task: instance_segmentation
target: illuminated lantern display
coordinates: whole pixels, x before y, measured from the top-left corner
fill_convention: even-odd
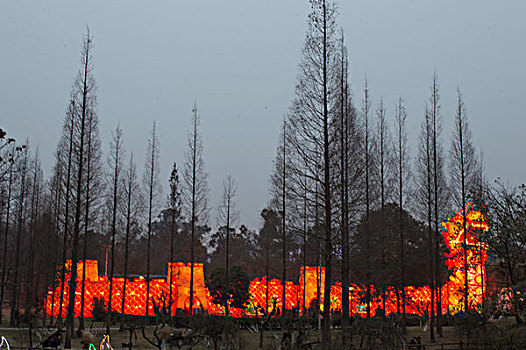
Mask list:
[[[172,289],[172,298],[177,301],[177,308],[182,309],[188,309],[190,304],[190,287],[191,265],[190,263],[177,262],[177,263],[168,263],[168,274],[166,282],[170,281],[170,275],[171,273]],[[207,292],[205,287],[203,267],[203,263],[194,263],[194,299],[193,308],[208,310],[208,303]],[[167,295],[169,292],[169,287],[167,283]]]
[[[464,209],[459,211],[455,216],[442,225],[445,227],[443,235],[448,251],[446,254],[447,262],[447,266],[451,273],[445,289],[445,294],[448,299],[449,311],[455,313],[464,309],[464,304],[465,274],[467,269],[468,278],[468,307],[472,308],[482,303],[483,296],[486,291],[486,284],[485,265],[488,259],[487,250],[487,246],[480,237],[488,230],[488,223],[487,219],[481,211],[474,210],[473,205],[469,202]],[[464,255],[464,242],[466,242],[466,258]],[[465,216],[465,223],[466,231],[464,231],[464,214]],[[467,268],[466,270],[465,260],[467,260]]]
[[[98,350],[113,350],[113,349],[110,343],[109,335],[105,335],[102,341],[101,340],[100,349]]]
[[[142,316],[146,315],[145,309],[146,299],[146,280],[140,277],[126,282],[126,301],[124,305],[124,310],[121,310],[122,303],[124,278],[113,278],[112,308],[115,312]],[[97,260],[86,260],[86,277],[84,317],[92,317],[93,302],[95,298],[103,299],[107,306],[109,291],[109,281],[107,277],[98,275]],[[172,295],[175,302],[171,313],[175,314],[177,309],[189,309],[190,264],[180,263],[169,264],[168,272],[172,274]],[[203,263],[194,263],[194,308],[208,310],[207,293],[204,284]],[[150,295],[157,301],[161,294],[169,296],[169,279],[151,279],[150,284]],[[58,314],[61,287],[59,285],[54,292],[49,291],[46,310],[49,316],[52,309],[55,318]],[[77,285],[75,303],[75,317],[80,316],[81,300],[82,273],[77,279]],[[63,302],[63,317],[66,317],[66,306],[69,295],[69,281],[70,275],[68,271],[65,276],[65,284]],[[155,316],[153,303],[149,303],[148,316]],[[71,262],[69,259],[66,264],[66,271],[71,270]],[[83,260],[77,264],[78,271],[82,271]]]
[[[9,350],[10,348],[9,344],[6,338],[2,336],[1,339],[0,345],[0,349],[2,349]]]
[[[299,287],[299,291],[300,309],[308,310],[317,307],[318,291],[320,295],[320,306],[323,310],[324,295],[325,271],[325,267],[313,266],[302,266],[300,270]],[[340,287],[340,299],[341,297],[341,285]],[[302,300],[305,295],[305,302]],[[340,302],[340,309],[341,307],[341,300]]]
[[[465,276],[464,249],[464,240],[466,238],[467,266],[469,293],[469,308],[475,308],[481,304],[486,287],[485,265],[488,258],[487,247],[481,240],[482,234],[488,230],[488,221],[483,213],[474,209],[473,204],[469,204],[444,223],[442,233],[447,251],[445,255],[449,272],[449,279],[441,289],[443,312],[455,313],[463,310]],[[249,298],[244,309],[229,308],[229,314],[233,317],[256,316],[264,311],[272,312],[274,307],[277,315],[284,305],[287,310],[295,310],[300,313],[315,313],[318,306],[323,312],[325,272],[325,268],[318,266],[301,266],[297,285],[290,281],[285,281],[286,297],[284,304],[282,298],[283,283],[278,279],[257,278],[251,281],[249,288]],[[401,292],[393,287],[387,287],[384,293],[371,286],[371,300],[368,306],[365,301],[366,286],[353,284],[349,287],[350,315],[361,317],[365,316],[368,308],[373,316],[380,311],[386,314],[401,312]],[[150,295],[157,301],[162,294],[168,297],[170,289],[168,281],[172,280],[173,315],[178,310],[188,310],[190,303],[190,263],[177,262],[168,264],[168,275],[166,279],[151,279],[150,284]],[[141,316],[145,316],[146,280],[142,277],[127,281],[125,308],[121,310],[124,278],[114,278],[112,305],[115,312]],[[85,317],[92,317],[93,299],[103,299],[107,304],[109,289],[109,281],[107,277],[99,276],[97,260],[86,260]],[[223,307],[214,303],[205,284],[203,263],[194,263],[194,308],[203,310],[213,315],[224,315],[225,311]],[[406,286],[406,312],[423,316],[427,314],[431,300],[430,286]],[[330,303],[332,312],[342,312],[342,288],[340,282],[336,282],[331,288]],[[46,308],[48,316],[53,311],[53,317],[58,315],[61,286],[57,286],[55,291],[49,291]],[[80,316],[80,307],[83,261],[79,261],[75,306],[75,317]],[[66,316],[70,273],[66,273],[63,303],[63,317]],[[149,303],[148,316],[154,316],[153,303]],[[466,214],[466,233],[462,221]],[[66,272],[71,266],[71,261],[66,262]]]
[[[283,306],[282,295],[283,288],[282,283],[279,279],[271,279],[267,281],[267,277],[262,277],[264,278],[252,280],[249,287],[249,293],[251,300],[249,300],[248,311],[251,313],[255,313],[255,309],[258,308],[272,312],[274,307],[277,309],[282,310]],[[298,286],[293,284],[291,281],[286,281],[285,286],[286,300],[285,307],[288,309],[292,309],[298,307]]]

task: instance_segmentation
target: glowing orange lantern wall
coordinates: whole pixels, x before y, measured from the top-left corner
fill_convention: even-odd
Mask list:
[[[445,254],[450,275],[449,279],[441,289],[443,312],[456,313],[463,309],[463,290],[465,281],[464,246],[464,238],[467,243],[467,266],[469,293],[469,307],[473,308],[480,304],[486,289],[485,264],[488,258],[486,245],[481,242],[481,234],[488,230],[487,218],[479,211],[473,209],[473,205],[469,204],[443,225],[444,229],[442,233],[448,251]],[[320,293],[320,307],[323,311],[325,274],[325,268],[317,266],[301,266],[298,286],[289,280],[285,282],[286,294],[285,307],[289,310],[295,309],[302,314],[311,310],[316,311],[318,295]],[[175,315],[176,309],[188,310],[190,302],[190,263],[177,262],[168,264],[168,275],[166,279],[151,279],[150,284],[150,296],[158,301],[160,294],[169,295],[171,280],[173,305],[172,311]],[[230,314],[235,317],[256,315],[256,311],[266,310],[270,313],[275,306],[278,311],[283,309],[282,291],[284,286],[279,279],[269,279],[263,277],[252,280],[249,287],[249,298],[245,309],[230,308]],[[349,287],[350,303],[350,314],[356,316],[364,316],[369,307],[372,316],[385,307],[384,313],[388,314],[401,311],[401,292],[394,287],[387,287],[385,293],[375,290],[374,286],[370,286],[372,296],[370,306],[363,303],[366,286],[353,284]],[[126,283],[126,299],[124,310],[121,310],[124,278],[113,278],[112,310],[132,315],[145,315],[146,281],[142,278],[136,278]],[[86,260],[85,317],[92,317],[93,298],[104,299],[107,305],[109,289],[109,281],[107,277],[99,276],[97,260]],[[194,263],[194,308],[206,310],[209,314],[223,315],[224,307],[214,304],[206,287],[202,263]],[[405,286],[406,312],[425,316],[432,300],[429,286]],[[342,312],[342,284],[338,282],[331,286],[331,311]],[[48,314],[58,315],[61,289],[59,285],[54,291],[49,291],[46,310]],[[75,316],[80,316],[80,306],[83,260],[77,265],[78,273],[75,306]],[[67,272],[63,299],[62,316],[65,317],[69,292],[68,288],[70,276]],[[148,315],[154,316],[153,303],[149,303]],[[463,226],[464,213],[466,213],[466,231]],[[72,266],[69,260],[66,264],[67,270]]]
[[[145,309],[146,299],[146,280],[141,277],[126,282],[126,298],[123,311],[122,304],[124,278],[113,278],[112,310],[119,313],[123,312],[130,315],[146,315]],[[107,277],[98,275],[97,260],[86,260],[86,280],[84,317],[92,317],[93,302],[94,298],[103,299],[107,306],[109,291],[109,281]],[[190,264],[180,263],[169,264],[169,273],[172,272],[172,297],[175,301],[171,312],[175,313],[177,308],[188,309],[189,305]],[[194,308],[208,309],[207,294],[204,284],[203,263],[194,263]],[[157,300],[162,293],[168,297],[169,293],[169,279],[151,279],[150,284],[150,298]],[[49,290],[46,310],[49,316],[53,310],[53,316],[58,316],[60,299],[60,286],[53,292]],[[78,276],[75,303],[75,317],[80,316],[81,304],[82,268],[83,260],[77,264]],[[62,316],[65,317],[69,292],[69,285],[70,273],[66,273],[62,312]],[[155,316],[152,303],[149,303],[148,316]],[[68,260],[66,264],[67,272],[71,267],[71,261]]]

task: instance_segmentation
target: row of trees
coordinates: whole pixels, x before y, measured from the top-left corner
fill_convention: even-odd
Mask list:
[[[405,103],[401,97],[394,105],[391,122],[388,117],[390,113],[381,98],[374,105],[370,88],[366,79],[360,109],[350,93],[348,52],[343,32],[337,25],[337,5],[327,0],[311,0],[311,11],[296,84],[295,96],[285,117],[274,164],[275,168],[270,181],[273,200],[271,206],[279,217],[281,234],[283,267],[290,263],[292,244],[308,257],[307,241],[316,240],[319,247],[318,256],[325,268],[325,295],[330,294],[330,285],[337,279],[341,280],[343,289],[343,325],[348,325],[348,289],[350,278],[367,286],[366,305],[371,299],[370,284],[380,286],[395,285],[400,292],[400,311],[405,318],[405,303],[404,286],[410,284],[430,284],[433,298],[437,300],[437,310],[431,310],[431,337],[434,341],[434,322],[441,334],[441,288],[446,276],[442,251],[441,222],[470,201],[481,207],[485,202],[482,160],[473,145],[462,94],[459,89],[453,131],[448,148],[442,134],[443,124],[438,79],[435,72],[431,83],[430,96],[425,106],[416,152],[410,152],[408,144],[407,115]],[[330,343],[330,299],[325,298],[322,339],[327,349]],[[468,300],[468,285],[466,276],[464,300]],[[311,257],[306,263],[314,263],[317,257]],[[286,279],[287,270],[283,268],[282,278]]]
[[[275,230],[265,223],[266,251],[254,231],[240,224],[235,202],[237,187],[232,175],[226,175],[221,201],[217,204],[218,231],[213,233],[209,224],[208,186],[200,131],[200,116],[195,103],[192,110],[192,127],[188,137],[183,171],[174,162],[168,183],[169,194],[162,196],[159,157],[160,148],[155,121],[149,135],[144,168],[141,181],[133,153],[127,156],[123,130],[119,124],[112,132],[108,156],[102,155],[97,108],[96,84],[93,73],[93,39],[88,30],[82,43],[81,66],[72,86],[60,138],[55,153],[55,163],[50,178],[44,179],[38,151],[29,147],[29,142],[17,143],[1,130],[1,171],[2,266],[1,305],[8,299],[11,307],[11,325],[19,325],[25,318],[42,312],[48,291],[59,287],[61,300],[54,300],[58,307],[58,319],[49,319],[49,324],[66,327],[66,347],[70,347],[73,334],[74,297],[77,287],[81,289],[81,313],[78,329],[84,329],[84,309],[94,307],[84,303],[86,276],[84,264],[80,286],[75,283],[78,260],[98,258],[110,280],[110,291],[114,288],[112,276],[124,276],[123,294],[126,294],[126,280],[133,275],[143,275],[149,281],[154,273],[164,273],[168,261],[206,262],[209,274],[224,278],[216,289],[218,300],[227,300],[233,280],[263,273],[254,262],[266,252],[266,262],[269,267],[269,255],[274,249],[268,245],[268,240],[274,240]],[[148,284],[146,308],[152,303]],[[114,309],[114,300],[109,297],[107,310]],[[273,221],[278,216],[270,210],[267,219]],[[69,300],[63,300],[64,289],[69,289]],[[194,298],[190,298],[190,313],[193,309]],[[108,312],[107,325],[108,334],[111,320]],[[172,305],[172,290],[167,303]],[[240,290],[241,295],[246,294],[246,286]],[[69,285],[65,277],[69,272]]]
[[[60,245],[57,238],[53,233],[49,211],[40,211],[48,199],[38,149],[31,152],[28,141],[20,142],[8,136],[4,130],[0,130],[0,228],[1,236],[0,243],[2,255],[0,259],[1,267],[0,305],[4,305],[6,300],[10,300],[10,321],[12,325],[18,322],[20,305],[36,305],[35,301],[42,297],[40,286],[50,284],[54,263],[53,259],[58,253],[57,249]],[[3,312],[0,316],[0,322],[3,321]]]
[[[159,144],[155,121],[147,145],[145,168],[141,185],[138,181],[136,167],[131,153],[125,169],[125,152],[122,129],[118,126],[113,132],[106,168],[102,166],[96,107],[96,88],[92,70],[92,38],[88,30],[84,40],[81,60],[82,68],[74,82],[61,138],[56,154],[56,164],[50,187],[53,200],[53,214],[58,234],[63,236],[61,273],[60,284],[64,289],[65,264],[67,256],[71,257],[69,296],[66,324],[66,347],[70,347],[73,330],[74,300],[76,286],[77,261],[88,257],[87,246],[89,233],[97,230],[110,236],[110,293],[107,310],[112,310],[112,292],[116,261],[116,245],[119,238],[124,247],[124,279],[128,278],[128,264],[130,248],[130,239],[143,237],[146,243],[146,281],[150,280],[152,270],[151,265],[153,227],[161,206],[162,198],[159,174]],[[198,238],[196,232],[199,225],[207,226],[207,178],[202,157],[202,145],[199,133],[199,115],[195,104],[193,110],[193,127],[188,139],[188,147],[183,175],[183,186],[179,186],[178,167],[174,163],[170,183],[170,191],[163,214],[168,218],[170,226],[170,259],[174,258],[174,237],[181,220],[181,208],[186,211],[191,236],[190,251],[190,262],[195,262],[194,246]],[[149,310],[150,298],[150,286],[147,282],[145,308]],[[82,297],[79,329],[84,328],[83,312],[85,305]],[[193,278],[191,278],[190,293],[190,310],[193,310]],[[82,296],[85,291],[85,276],[83,272],[82,285]],[[107,331],[109,335],[111,319],[108,312]],[[78,248],[83,237],[83,251],[82,257]],[[62,299],[59,304],[62,308]]]
[[[28,141],[19,143],[0,132],[0,164],[2,279],[0,298],[2,302],[9,297],[12,325],[19,323],[19,309],[28,314],[42,305],[48,288],[64,287],[66,273],[70,270],[74,281],[78,259],[94,258],[104,261],[104,247],[110,254],[108,276],[142,274],[149,280],[155,272],[165,271],[167,261],[205,261],[215,296],[229,314],[227,300],[230,295],[244,295],[232,283],[259,275],[294,280],[301,265],[325,265],[325,296],[334,281],[341,280],[343,288],[343,322],[349,326],[349,281],[377,286],[383,294],[389,285],[399,290],[400,314],[405,315],[404,285],[431,285],[432,298],[437,300],[437,310],[431,309],[431,336],[434,340],[434,323],[440,333],[440,287],[446,279],[440,223],[469,201],[481,206],[486,203],[490,216],[494,214],[493,229],[487,239],[495,255],[503,260],[510,287],[523,280],[520,267],[524,265],[525,187],[510,188],[500,183],[493,187],[484,180],[482,160],[472,143],[464,102],[459,90],[452,134],[447,145],[442,134],[443,123],[437,74],[433,75],[429,99],[425,105],[416,151],[410,152],[408,145],[407,114],[404,101],[399,99],[391,110],[380,98],[375,104],[367,80],[359,104],[351,94],[348,53],[343,32],[337,25],[337,5],[325,0],[312,0],[294,100],[284,118],[269,188],[273,199],[262,212],[263,225],[258,232],[241,225],[235,204],[236,184],[232,175],[225,178],[222,197],[218,207],[218,230],[213,233],[209,225],[208,189],[197,105],[192,108],[192,123],[182,170],[174,163],[170,174],[168,196],[162,196],[159,157],[160,147],[155,122],[149,135],[142,183],[132,154],[126,155],[123,131],[120,126],[115,127],[105,165],[99,135],[92,53],[93,40],[88,31],[83,41],[80,69],[72,87],[61,136],[55,154],[56,162],[49,180],[44,178],[37,149],[30,148]],[[73,299],[76,283],[69,284],[66,346],[70,346],[73,332]],[[330,347],[330,299],[324,298],[323,340],[326,349]],[[56,266],[64,266],[67,259],[72,259],[71,270],[61,269],[57,277]],[[368,287],[364,301],[368,306],[372,292]],[[465,301],[469,294],[466,280]],[[85,294],[84,279],[80,293]],[[195,300],[190,297],[190,311]],[[63,324],[61,317],[53,323]]]
[[[88,29],[82,44],[81,67],[73,83],[62,131],[55,154],[56,161],[51,177],[45,181],[37,150],[32,152],[27,142],[21,145],[1,131],[1,171],[2,267],[1,306],[10,288],[11,324],[16,326],[21,321],[19,309],[28,316],[42,310],[48,288],[69,288],[69,300],[57,300],[62,315],[62,305],[67,305],[66,320],[66,347],[70,347],[73,333],[74,301],[78,261],[95,257],[102,261],[103,248],[110,256],[104,269],[110,280],[110,295],[107,307],[112,310],[113,275],[124,275],[124,293],[126,293],[126,278],[132,274],[144,274],[149,281],[153,271],[163,272],[168,260],[203,261],[205,256],[204,242],[213,240],[208,223],[208,193],[207,176],[202,155],[203,149],[199,128],[200,117],[195,103],[192,110],[192,128],[189,134],[181,182],[179,168],[174,162],[169,182],[170,193],[164,198],[161,189],[159,155],[160,149],[155,121],[151,130],[146,151],[146,160],[141,184],[133,154],[126,155],[123,131],[119,125],[113,130],[109,153],[104,164],[99,131],[96,85],[93,73],[93,39]],[[219,206],[220,213],[225,213],[226,232],[234,230],[235,218],[234,206],[235,182],[231,176],[226,176],[225,199]],[[84,329],[83,310],[92,305],[85,305],[85,268],[84,264],[81,288],[81,314],[78,329]],[[49,320],[61,327],[63,322],[60,315],[57,320]],[[148,283],[146,309],[151,302]],[[65,284],[67,272],[71,274],[69,285]],[[108,312],[107,333],[111,321]],[[67,258],[72,260],[71,266],[66,265]],[[62,267],[57,276],[56,266]],[[194,300],[190,297],[190,311]],[[189,291],[193,295],[193,284]]]

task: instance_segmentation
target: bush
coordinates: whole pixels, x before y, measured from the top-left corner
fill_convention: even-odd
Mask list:
[[[479,347],[485,347],[502,343],[503,333],[492,323],[488,321],[484,315],[476,311],[470,311],[463,315],[458,315],[453,318],[454,326],[456,330],[458,337],[471,345],[475,345]]]
[[[232,345],[237,343],[237,337],[239,330],[239,326],[231,319],[227,318],[208,316],[200,316],[192,316],[189,321],[189,325],[192,330],[198,334],[205,335],[209,337],[214,344],[214,348],[218,348],[219,345]]]
[[[398,318],[394,317],[390,317],[386,319],[381,318],[361,319],[357,319],[353,322],[352,329],[353,334],[360,337],[360,346],[366,348],[371,348],[381,346],[387,349],[393,349],[398,347],[403,343],[402,339],[403,339],[402,329]]]
[[[106,320],[107,314],[107,308],[105,302],[103,298],[94,298],[93,301],[93,306],[92,313],[94,322],[95,321],[102,321]]]

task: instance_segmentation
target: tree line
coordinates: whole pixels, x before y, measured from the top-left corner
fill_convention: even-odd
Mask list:
[[[493,185],[484,177],[483,156],[473,144],[463,94],[458,90],[452,135],[445,136],[438,75],[434,72],[421,116],[408,116],[402,97],[389,106],[381,98],[373,99],[370,85],[366,79],[360,93],[353,94],[350,83],[349,56],[344,34],[337,21],[337,4],[324,0],[312,0],[293,101],[284,116],[269,184],[270,202],[261,212],[263,226],[257,231],[241,224],[235,201],[237,188],[233,175],[225,176],[222,196],[216,208],[219,228],[213,233],[210,222],[209,188],[200,130],[201,116],[195,102],[191,110],[191,125],[182,166],[172,163],[168,195],[162,195],[159,157],[160,147],[155,120],[149,135],[142,180],[133,154],[127,154],[123,129],[118,124],[113,131],[108,155],[102,155],[93,60],[93,38],[88,29],[83,39],[79,71],[73,81],[61,133],[55,152],[55,165],[48,179],[43,174],[38,147],[10,138],[4,130],[0,133],[0,160],[1,304],[10,304],[10,324],[17,325],[25,316],[42,310],[48,288],[65,288],[65,273],[71,273],[66,321],[62,319],[64,300],[59,300],[59,318],[46,320],[52,325],[66,326],[66,348],[72,344],[76,266],[77,261],[96,257],[109,277],[124,276],[124,294],[127,276],[144,275],[148,281],[157,273],[166,272],[166,261],[205,262],[216,300],[224,305],[228,316],[228,297],[237,293],[233,282],[258,276],[296,279],[301,265],[321,265],[325,267],[324,295],[329,295],[332,282],[341,281],[343,326],[349,327],[349,282],[367,285],[363,303],[370,305],[373,284],[384,296],[388,287],[396,287],[399,313],[405,318],[405,285],[431,285],[432,300],[437,300],[437,311],[431,302],[431,340],[436,329],[441,335],[441,287],[447,278],[441,235],[441,223],[469,201],[486,210],[492,219],[492,229],[486,238],[493,255],[501,261],[510,288],[523,280],[526,215],[526,191],[524,186],[510,187],[500,180]],[[325,298],[322,339],[326,349],[330,347],[330,298]],[[415,150],[410,150],[407,118],[421,119]],[[148,283],[146,309],[151,304]],[[85,327],[81,311],[79,329]],[[284,327],[287,309],[281,312]],[[86,293],[84,277],[80,294]],[[112,310],[111,292],[107,309]],[[195,300],[190,297],[190,314]],[[112,321],[108,313],[107,332]],[[468,301],[467,279],[464,294]],[[66,270],[66,259],[73,264]]]
[[[522,237],[522,243],[514,241],[515,248],[523,249],[525,232],[524,187],[508,188],[499,182],[495,185],[488,182],[483,173],[483,155],[473,143],[466,107],[460,88],[458,88],[451,136],[442,134],[444,122],[438,77],[434,71],[421,117],[408,116],[405,102],[401,97],[388,108],[381,97],[374,103],[370,86],[366,78],[361,93],[353,94],[350,87],[349,56],[343,29],[337,23],[338,8],[334,2],[323,0],[310,0],[311,10],[307,20],[307,32],[301,55],[294,97],[284,118],[270,183],[272,202],[270,206],[279,217],[277,230],[281,232],[283,267],[287,266],[294,257],[289,253],[296,247],[308,265],[320,262],[325,268],[325,295],[330,295],[330,285],[338,279],[342,284],[342,312],[344,328],[349,326],[349,280],[367,287],[364,303],[368,306],[371,299],[371,285],[379,286],[383,295],[387,286],[394,286],[397,290],[398,310],[405,328],[405,285],[430,285],[434,303],[430,304],[431,340],[435,339],[435,328],[442,337],[441,288],[447,277],[443,251],[442,223],[469,202],[492,217],[492,234],[478,239],[490,242],[490,250],[500,233],[500,217],[508,203],[513,202],[513,234]],[[407,118],[422,119],[415,150],[409,148]],[[325,297],[322,338],[325,348],[330,347],[330,299]],[[464,312],[470,309],[467,273],[464,288]],[[524,264],[525,254],[516,254],[514,267]],[[464,238],[463,252],[467,272],[467,244]],[[519,271],[510,268],[507,274],[518,278]],[[503,258],[503,253],[491,250],[495,258]],[[283,268],[282,279],[287,278],[287,269]],[[309,250],[309,241],[315,245],[317,249]],[[466,229],[465,217],[462,225]]]

